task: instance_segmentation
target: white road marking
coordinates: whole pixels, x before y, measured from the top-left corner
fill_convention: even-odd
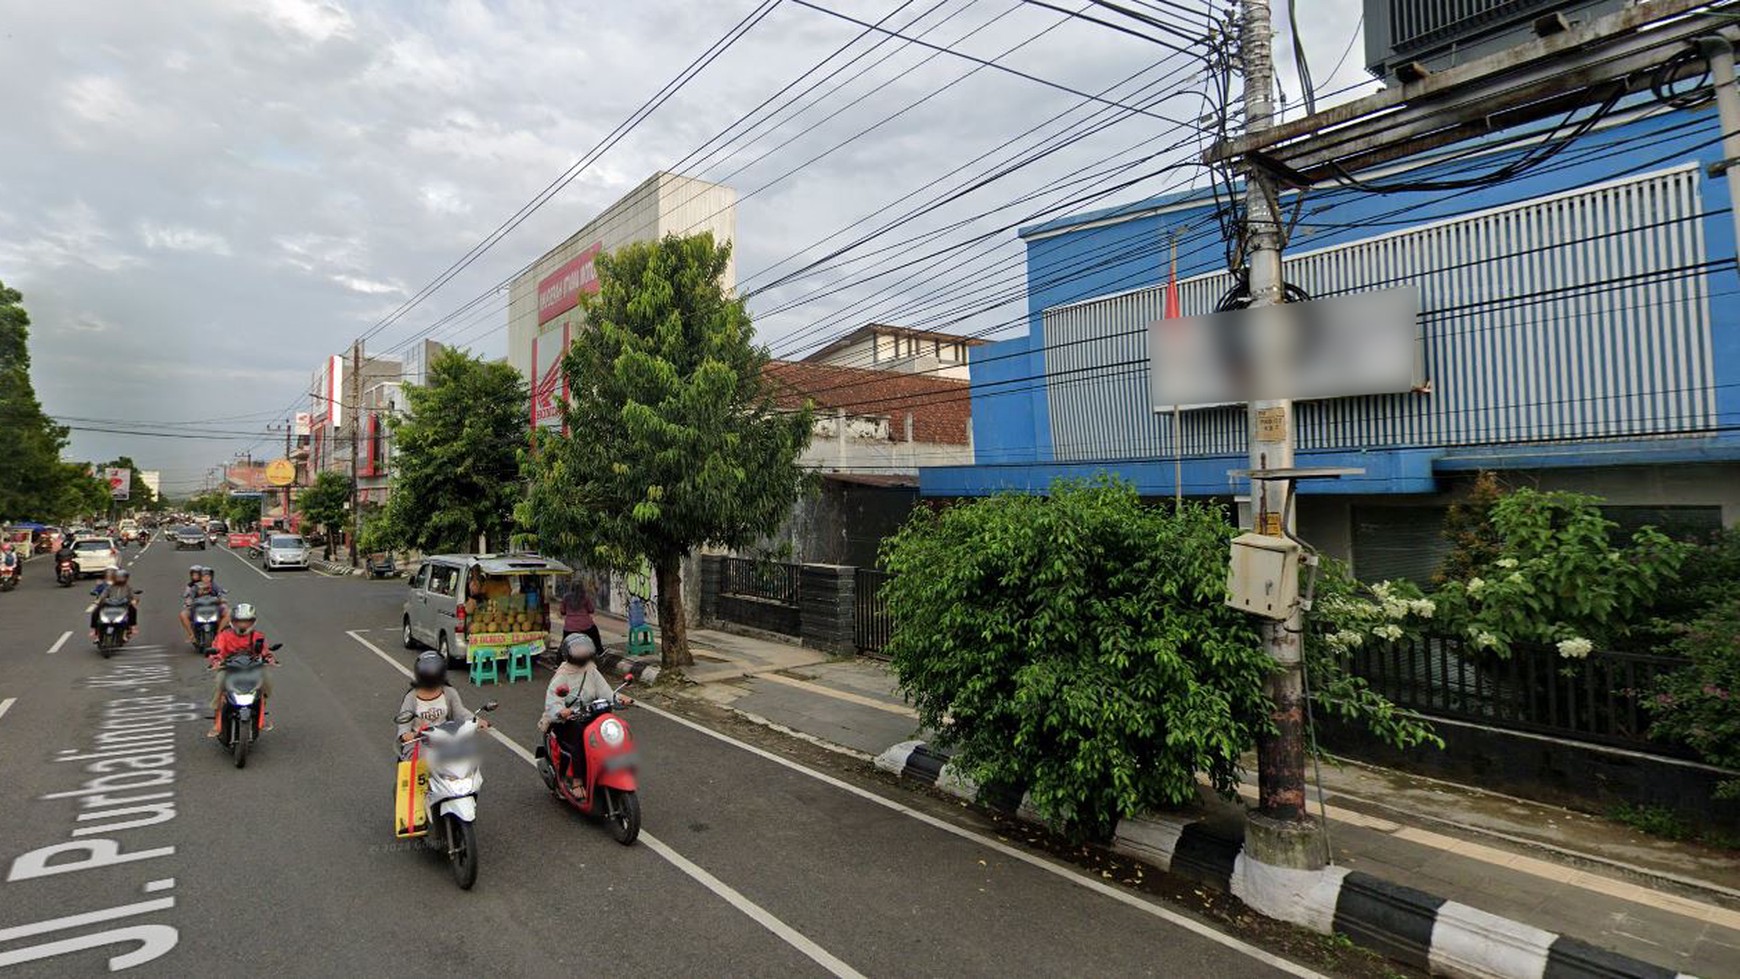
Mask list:
[[[0,717],[3,717],[5,714],[16,701],[16,698],[7,698],[0,701]]]
[[[86,606],[84,610],[86,614],[93,612],[96,606],[94,602]]]
[[[234,551],[226,547],[218,549],[229,554],[251,570],[268,580],[275,580],[271,575],[235,553]]]
[[[809,768],[773,753],[738,740],[685,718],[639,702],[638,708],[695,730],[708,736],[954,835],[987,847],[1007,857],[1024,862],[1170,923],[1302,979],[1328,979],[1322,974],[1311,970],[1182,915],[1094,879],[1082,876],[1074,869],[988,838],[852,784]]]
[[[653,852],[696,881],[835,976],[845,979],[868,979],[859,972],[728,885],[643,830],[639,838]],[[358,634],[358,630],[347,630],[347,634],[407,677],[413,675],[410,670],[389,654]],[[488,732],[524,761],[535,766],[535,756],[528,750],[492,726]]]
[[[73,634],[70,629],[61,635],[47,650],[47,654],[53,654],[58,653],[69,640]]]

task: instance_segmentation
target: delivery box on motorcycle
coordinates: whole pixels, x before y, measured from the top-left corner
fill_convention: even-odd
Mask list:
[[[426,807],[429,773],[427,762],[420,757],[420,752],[414,748],[411,758],[399,762],[397,768],[394,819],[395,837],[408,838],[424,836],[429,832]]]

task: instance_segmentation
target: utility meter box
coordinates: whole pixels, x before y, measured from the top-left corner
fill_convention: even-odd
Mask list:
[[[1248,613],[1275,620],[1284,620],[1290,615],[1298,599],[1300,545],[1288,538],[1245,532],[1232,541],[1228,583],[1228,604]]]

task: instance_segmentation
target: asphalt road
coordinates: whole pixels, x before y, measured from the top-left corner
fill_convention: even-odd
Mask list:
[[[438,856],[392,837],[392,717],[406,687],[396,626],[404,585],[290,572],[267,575],[223,549],[178,554],[161,542],[129,555],[144,598],[139,638],[113,659],[101,659],[86,636],[89,586],[57,588],[45,561],[31,561],[20,589],[0,597],[0,972],[29,976],[87,975],[118,967],[139,975],[552,974],[559,970],[618,976],[1214,976],[1220,979],[1312,974],[1138,895],[1111,888],[1045,856],[1001,844],[927,800],[843,781],[652,709],[625,711],[641,750],[644,837],[631,848],[551,799],[527,759],[547,673],[535,682],[478,690],[456,683],[469,707],[496,698],[499,738],[487,741],[479,825],[481,876],[472,892],[459,892]],[[241,771],[204,735],[211,682],[202,659],[179,637],[179,586],[190,562],[213,564],[232,599],[257,603],[263,632],[283,645],[272,712],[275,724]],[[173,751],[92,758],[97,740],[140,736],[173,717]]]

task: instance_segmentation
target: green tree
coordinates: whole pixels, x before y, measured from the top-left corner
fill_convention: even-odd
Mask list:
[[[414,548],[427,552],[469,552],[483,540],[485,548],[505,545],[522,487],[518,477],[520,450],[527,438],[528,393],[522,377],[510,364],[486,361],[457,350],[446,350],[431,361],[427,385],[405,387],[409,417],[392,420],[395,474],[393,491],[382,511],[374,541],[396,548]]]
[[[1443,536],[1453,547],[1434,580],[1439,584],[1453,580],[1466,580],[1478,568],[1487,567],[1500,556],[1501,538],[1491,519],[1492,508],[1504,495],[1505,489],[1492,472],[1481,471],[1472,485],[1466,498],[1451,505],[1446,516]]]
[[[565,433],[540,432],[528,498],[518,514],[546,549],[577,556],[592,566],[628,569],[649,561],[656,574],[663,664],[673,668],[691,665],[681,591],[681,560],[699,544],[746,547],[774,531],[800,493],[804,475],[795,461],[810,439],[810,412],[779,413],[762,374],[768,352],[753,342],[753,328],[742,299],[729,295],[720,283],[731,251],[705,234],[630,245],[597,261],[600,290],[583,302],[587,323],[562,364],[571,394],[564,411]]]
[[[30,318],[21,303],[22,294],[0,283],[0,461],[0,521],[68,515],[60,510],[80,498],[81,482],[88,478],[80,468],[62,464],[60,454],[67,444],[68,429],[58,425],[42,410],[31,381],[28,346]]]
[[[343,527],[347,518],[352,487],[349,478],[334,470],[323,470],[316,475],[312,484],[301,491],[296,500],[298,510],[306,521],[322,528],[325,532],[324,559],[331,560],[332,544],[335,530]]]

